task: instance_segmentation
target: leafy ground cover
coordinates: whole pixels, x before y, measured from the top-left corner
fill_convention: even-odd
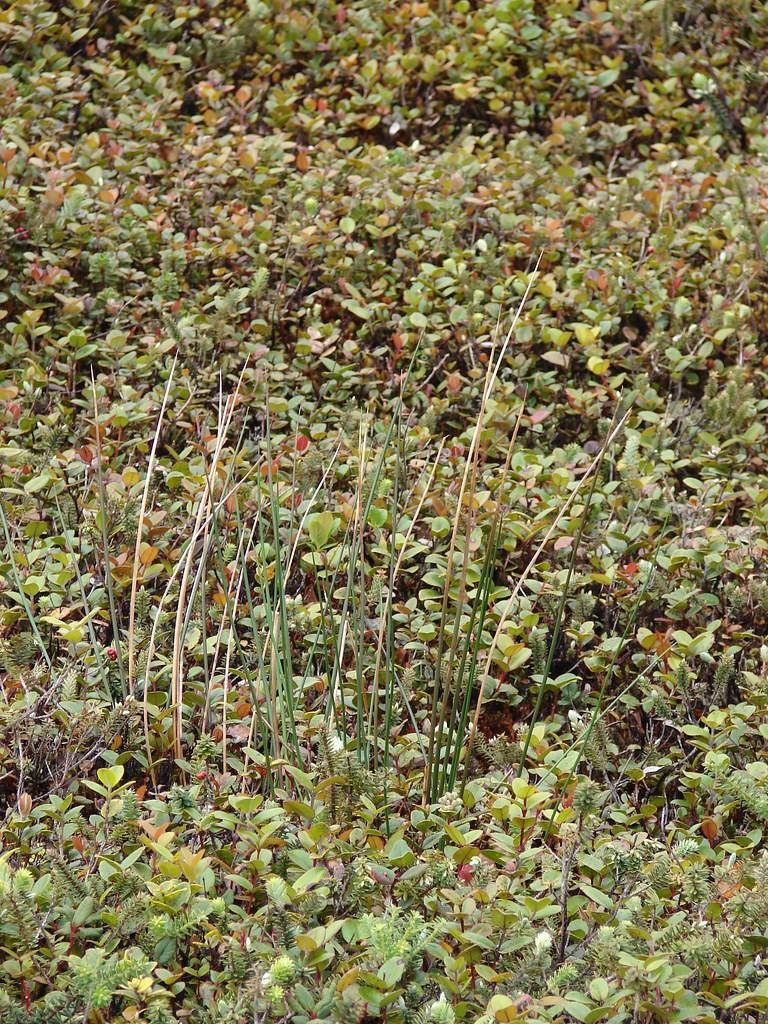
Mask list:
[[[552,0],[185,1],[17,0],[0,13],[0,477],[0,750],[0,1016],[4,1024],[329,1022],[765,1022],[768,1009],[768,761],[766,339],[768,12],[743,0]]]

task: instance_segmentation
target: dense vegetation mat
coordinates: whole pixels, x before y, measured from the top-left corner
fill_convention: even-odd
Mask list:
[[[761,2],[686,0],[271,0],[16,0],[0,12],[0,667],[0,1018],[4,1024],[327,1022],[765,1022],[768,1009],[768,760],[767,580],[768,238],[768,13]]]

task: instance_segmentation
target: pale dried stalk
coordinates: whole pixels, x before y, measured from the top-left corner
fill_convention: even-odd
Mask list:
[[[466,583],[468,543],[473,528],[474,518],[471,516],[466,534],[465,549],[465,556],[461,579],[460,600],[455,619],[454,634],[449,658],[451,663],[455,657],[459,635],[459,623]],[[525,411],[527,394],[523,399],[508,446],[507,451],[498,486],[499,495],[503,495],[516,441]],[[452,686],[445,686],[439,722],[437,724],[436,731],[442,742],[441,732],[444,726],[449,694]],[[427,786],[432,783],[429,774],[431,766],[429,760],[425,766],[424,779],[424,803],[428,802]],[[497,509],[490,536],[494,537],[502,509]],[[473,477],[470,493],[470,501],[474,503],[475,487],[475,481]],[[431,728],[435,730],[434,721]],[[450,716],[453,717],[453,709]]]
[[[361,561],[364,556],[364,525],[362,521],[363,505],[362,499],[367,453],[368,424],[361,424],[359,438],[360,455],[358,475],[358,483],[352,533],[353,538],[359,532],[360,555]],[[345,616],[342,627],[338,645],[338,653],[331,683],[331,702],[335,706],[341,679],[341,665],[346,644],[346,638],[348,627],[348,616]]]
[[[157,785],[151,758],[151,748],[149,730],[149,707],[148,702],[149,678],[152,660],[155,651],[157,630],[159,625],[164,604],[172,587],[186,562],[180,560],[176,565],[169,579],[160,601],[150,635],[147,651],[146,664],[144,675],[142,706],[144,738],[150,774],[154,785]],[[221,498],[217,504],[206,516],[203,526],[206,531],[211,523],[230,498],[234,496],[247,480],[257,467],[255,465],[246,475],[225,494]]]
[[[150,485],[155,465],[157,449],[162,425],[177,362],[177,357],[174,358],[164,393],[150,452],[138,521],[134,555],[130,599],[128,634],[128,679],[129,693],[132,693],[135,674],[135,613],[143,529],[147,511]]]
[[[209,681],[213,681],[218,663],[224,631],[227,627],[230,611],[230,599],[232,592],[232,583],[234,576],[227,582],[227,594],[225,598],[225,603],[216,637],[212,659],[209,672]],[[202,716],[203,723],[207,722],[210,711],[211,697],[211,686],[209,686],[206,695]],[[243,542],[245,535],[241,534],[236,557],[236,564],[238,568],[238,579],[242,581],[241,555]]]
[[[229,629],[225,662],[222,704],[222,772],[226,774],[227,750],[227,715],[230,671],[232,644],[236,626],[237,612],[246,564],[247,555],[251,545],[256,526],[254,523],[246,546],[244,554],[241,558],[242,547],[239,545],[237,563],[239,569],[235,591],[229,614]],[[244,533],[241,537],[241,545],[244,538]]]
[[[243,379],[247,365],[246,361],[233,394],[228,397],[223,409],[220,407],[218,429],[209,476],[209,482],[204,494],[200,500],[181,580],[175,623],[172,665],[171,692],[171,701],[173,709],[173,734],[174,752],[177,759],[182,756],[181,743],[183,724],[183,626],[186,607],[186,595],[196,551],[197,541],[203,528],[203,522],[211,503],[218,465],[237,402]]]
[[[484,687],[481,682],[488,674],[503,629],[511,613],[513,603],[556,528],[581,491],[587,481],[600,463],[606,451],[621,430],[629,414],[628,409],[605,441],[600,451],[588,467],[569,497],[560,509],[541,542],[526,566],[506,602],[491,644],[486,656],[484,671],[479,677],[481,681],[471,728],[466,747],[467,755],[471,750],[476,734],[484,698]]]
[[[429,749],[425,774],[425,787],[427,783],[427,776],[433,761],[435,738],[435,725],[443,648],[443,632],[447,616],[450,587],[453,580],[453,562],[461,519],[461,512],[470,475],[475,465],[475,457],[488,403],[505,355],[537,274],[542,255],[540,254],[502,344],[498,356],[494,362],[495,343],[491,355],[478,414],[473,431],[458,495],[457,510],[454,520],[447,558],[446,575],[441,612],[441,627],[438,645],[438,654],[430,717],[433,727],[430,732]]]

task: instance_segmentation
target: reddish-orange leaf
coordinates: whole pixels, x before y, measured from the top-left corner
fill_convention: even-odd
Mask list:
[[[535,425],[540,423],[550,415],[551,410],[543,409],[538,409],[531,413],[528,418],[531,424]]]
[[[701,823],[701,831],[710,843],[712,845],[717,837],[719,830],[717,822],[710,817],[705,817]]]

